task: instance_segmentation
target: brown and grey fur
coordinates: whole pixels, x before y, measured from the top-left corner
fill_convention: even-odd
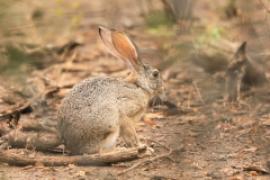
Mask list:
[[[235,101],[239,100],[240,96],[240,90],[244,90],[243,89],[247,90],[253,86],[262,86],[268,83],[268,80],[266,76],[265,72],[262,67],[247,56],[246,51],[246,42],[243,42],[237,50],[234,56],[232,61],[227,68],[226,75],[226,84],[227,100],[230,101]]]
[[[134,121],[139,120],[145,112],[148,102],[153,96],[161,92],[162,88],[162,82],[158,70],[144,63],[139,59],[135,45],[124,33],[102,27],[100,30],[100,36],[104,43],[115,56],[119,57],[128,63],[132,68],[133,74],[135,75],[132,82],[129,82],[108,77],[102,77],[86,79],[75,86],[71,91],[64,99],[59,110],[59,134],[66,147],[72,154],[95,153],[104,150],[109,150],[114,147],[119,136],[123,137],[124,140],[128,146],[139,146],[139,140],[134,125]],[[115,36],[111,35],[114,33],[119,33]],[[112,38],[121,38],[119,39],[110,39]]]
[[[226,72],[226,89],[227,97],[226,97],[228,101],[235,101],[239,100],[240,96],[240,92],[243,78],[245,74],[246,70],[246,67],[248,63],[248,60],[245,52],[246,46],[246,42],[245,42],[241,44],[234,56],[233,60],[229,65]]]

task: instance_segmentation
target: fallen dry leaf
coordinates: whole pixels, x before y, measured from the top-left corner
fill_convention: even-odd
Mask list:
[[[145,124],[146,124],[150,126],[155,126],[156,124],[156,123],[153,119],[149,118],[144,118],[143,120]]]
[[[155,118],[156,119],[160,119],[165,117],[160,113],[156,112],[158,113],[149,113],[145,114],[145,116],[143,118],[144,123],[148,125],[154,127],[152,126],[156,126]]]

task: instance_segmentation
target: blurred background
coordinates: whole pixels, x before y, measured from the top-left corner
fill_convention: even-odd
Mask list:
[[[21,122],[41,122],[54,119],[49,116],[55,114],[62,99],[76,83],[86,78],[104,74],[116,77],[126,77],[127,69],[123,62],[110,55],[98,37],[97,28],[101,25],[125,31],[135,42],[143,59],[161,70],[166,90],[167,100],[163,106],[155,107],[148,111],[138,129],[139,134],[162,144],[149,142],[157,154],[164,152],[169,147],[175,151],[171,156],[143,165],[124,175],[123,179],[186,179],[230,179],[247,179],[259,176],[269,175],[270,171],[266,169],[267,160],[270,169],[270,96],[269,85],[270,55],[270,0],[199,0],[109,0],[48,0],[44,1],[30,0],[1,0],[0,5],[0,119],[5,120],[15,118]],[[50,169],[34,168],[22,169],[17,173],[18,169],[0,165],[2,177],[32,179],[33,172],[37,178],[46,176],[58,179],[85,177],[96,179],[106,179],[107,174],[110,180],[121,168],[130,166],[132,164],[100,168],[92,167],[73,167]],[[251,76],[240,80],[247,86],[241,86],[240,100],[230,105],[224,99],[226,92],[226,70],[235,59],[235,53],[241,43],[247,41],[246,54],[251,63],[248,65],[260,73],[245,73]],[[12,131],[15,127],[8,125],[4,120],[0,122],[0,136]],[[262,79],[264,83],[256,83]],[[86,171],[78,175],[78,171]],[[25,110],[31,108],[31,113]]]
[[[202,1],[184,0],[140,0],[136,1],[122,0],[114,0],[109,3],[105,0],[95,1],[79,0],[75,1],[69,0],[55,0],[41,1],[27,0],[23,1],[17,0],[0,1],[0,4],[0,76],[21,82],[31,72],[36,69],[44,68],[57,61],[52,57],[53,51],[71,42],[83,43],[94,46],[97,40],[96,30],[98,25],[104,25],[124,30],[139,40],[139,48],[144,49],[146,54],[156,54],[158,52],[164,68],[188,59],[192,59],[197,65],[204,66],[207,61],[212,58],[210,68],[221,68],[216,66],[220,64],[215,61],[231,54],[235,49],[237,45],[243,41],[248,41],[248,52],[250,56],[255,57],[258,62],[265,60],[270,55],[267,51],[269,34],[269,11],[270,3],[265,0],[258,0],[247,3],[243,0],[218,0],[213,2],[206,0]],[[217,69],[206,69],[211,72]],[[203,53],[198,57],[198,51]],[[150,50],[157,50],[154,53]],[[154,44],[149,47],[149,43]]]

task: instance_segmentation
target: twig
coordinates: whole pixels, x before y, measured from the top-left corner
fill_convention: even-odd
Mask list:
[[[169,151],[171,151],[171,148],[159,142],[152,139],[147,139],[147,140],[155,143],[159,145]],[[172,158],[168,156],[167,158],[171,160],[173,162],[175,162]],[[179,134],[176,132],[172,133],[170,134]]]
[[[168,176],[160,175],[162,176],[158,175],[151,175],[147,173],[141,172],[138,173],[140,174],[151,179],[165,179],[176,180],[178,179]]]
[[[167,150],[170,151],[172,149],[167,146],[159,142],[152,139],[147,139],[147,140],[155,143],[163,147]]]
[[[134,169],[147,163],[155,161],[162,158],[170,156],[172,153],[173,152],[171,148],[169,151],[169,152],[164,153],[154,157],[147,159],[144,160],[137,163],[136,163],[130,167],[118,173],[117,175],[122,175]]]
[[[199,88],[198,88],[196,83],[194,82],[192,82],[192,84],[199,97],[200,100],[204,105],[205,103],[203,99],[200,91]]]
[[[23,132],[19,130],[15,130],[1,137],[1,140],[3,140],[3,142],[7,142],[11,147],[23,148],[30,145],[36,148],[37,150],[46,151],[47,149],[55,147],[61,144],[61,142],[58,137],[57,134],[43,132],[39,132],[39,133],[28,131],[30,132]]]
[[[9,110],[9,112],[1,114],[0,115],[0,121],[3,120],[9,119],[7,120],[12,121],[10,120],[15,119],[16,123],[14,124],[17,124],[18,120],[19,122],[20,116],[22,113],[31,112],[32,108],[31,110],[31,106],[29,102],[26,102],[26,103],[14,109]]]
[[[258,167],[258,166],[251,165],[251,166],[244,167],[243,170],[244,171],[255,171],[260,174],[265,175],[269,175],[270,173],[270,172],[262,167]]]

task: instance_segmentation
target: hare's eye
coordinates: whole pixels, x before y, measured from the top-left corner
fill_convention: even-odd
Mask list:
[[[159,71],[156,70],[152,72],[152,76],[155,78],[158,78],[159,76]]]

